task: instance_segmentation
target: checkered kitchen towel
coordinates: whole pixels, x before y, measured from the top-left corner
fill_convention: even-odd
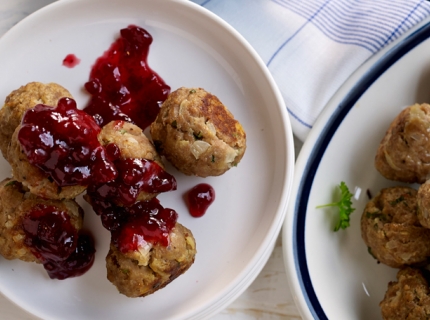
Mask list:
[[[365,61],[381,49],[396,39],[409,29],[430,15],[430,1],[420,0],[192,0],[216,14],[225,20],[243,35],[258,52],[268,67],[279,87],[288,109],[294,133],[303,141],[326,103],[351,74]]]

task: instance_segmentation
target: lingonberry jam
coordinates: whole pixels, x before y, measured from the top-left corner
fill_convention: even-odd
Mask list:
[[[137,250],[146,243],[157,244],[164,246],[168,246],[169,242],[169,235],[176,223],[178,215],[174,210],[162,207],[158,199],[154,198],[148,201],[139,201],[128,207],[117,206],[111,203],[98,200],[92,201],[92,205],[95,212],[101,216],[102,222],[104,227],[111,231],[113,244],[123,253]]]
[[[147,60],[150,45],[153,40],[151,35],[145,30],[139,27],[132,25],[120,31],[120,36],[102,56],[98,58],[91,71],[89,81],[85,84],[85,88],[92,96],[84,110],[95,118],[99,125],[103,126],[113,120],[124,120],[135,124],[144,129],[155,120],[161,104],[170,92],[170,87],[166,85],[162,78],[149,67]]]
[[[62,280],[67,278],[80,276],[86,272],[90,269],[94,262],[95,256],[95,251],[94,242],[91,236],[87,234],[79,234],[76,248],[67,259],[58,261],[48,260],[43,263],[44,267],[48,274],[51,279],[57,279]]]
[[[60,99],[56,108],[43,105],[37,105],[25,113],[22,122],[22,126],[18,134],[18,139],[30,163],[36,166],[49,175],[59,186],[86,185],[93,183],[102,183],[112,180],[117,176],[117,172],[111,161],[107,158],[105,149],[96,138],[101,129],[91,116],[83,111],[77,109],[75,101],[69,98]]]
[[[137,158],[128,158],[126,159],[120,158],[120,149],[114,144],[110,144],[105,147],[109,157],[113,162],[118,172],[118,176],[115,180],[102,184],[96,184],[90,185],[87,191],[91,198],[97,198],[106,201],[114,202],[129,206],[135,203],[140,192],[153,193],[158,193],[176,190],[177,186],[175,178],[164,170],[163,168],[154,161]]]
[[[208,208],[213,202],[215,199],[215,192],[213,188],[208,184],[203,183],[197,185],[190,190],[187,194],[187,201],[190,214],[194,217],[199,217],[203,216]]]
[[[72,68],[79,64],[80,63],[80,59],[75,56],[77,55],[72,54],[68,54],[63,60],[63,66],[70,68]]]
[[[65,212],[53,206],[39,204],[36,206],[23,217],[22,225],[26,236],[24,240],[25,245],[29,247],[35,256],[41,261],[51,278],[62,279],[81,275],[90,268],[94,260],[95,249],[90,237],[86,235],[80,235],[70,220],[70,216]]]

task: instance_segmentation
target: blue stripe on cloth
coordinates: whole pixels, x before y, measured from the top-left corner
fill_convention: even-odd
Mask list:
[[[274,2],[298,14],[309,21],[328,37],[337,43],[356,45],[364,48],[372,53],[375,53],[388,44],[396,39],[407,30],[430,14],[430,6],[421,0],[409,1],[402,1],[394,4],[392,0],[355,0],[351,1],[333,0],[326,1],[322,0],[310,0],[306,1],[298,0],[271,0]]]
[[[411,15],[415,12],[416,8],[421,4],[419,3],[418,3],[415,8],[411,11],[407,17],[405,17],[401,24],[394,30],[392,34],[386,41],[384,45],[388,43],[395,37],[396,33],[399,33],[398,35],[400,35],[401,34],[397,31],[404,25]]]
[[[289,114],[301,124],[306,127],[310,129],[312,129],[312,125],[309,124],[305,122],[301,119],[295,114],[287,107],[287,110]]]
[[[326,0],[326,3],[317,10],[314,14],[314,15],[309,18],[307,22],[306,22],[294,33],[285,41],[283,43],[275,52],[269,60],[268,59],[267,66],[269,66],[273,60],[277,55],[285,46],[288,42],[292,39],[309,23],[324,7],[330,0]]]
[[[211,1],[212,0],[207,0],[205,1],[200,4],[201,6],[205,6],[207,3]]]

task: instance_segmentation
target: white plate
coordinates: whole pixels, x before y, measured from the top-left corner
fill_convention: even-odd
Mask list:
[[[178,190],[159,197],[163,206],[175,209],[179,214],[179,222],[191,229],[195,236],[198,250],[195,263],[190,270],[163,289],[145,298],[131,299],[119,294],[114,286],[106,280],[105,260],[110,236],[87,205],[81,201],[87,213],[85,223],[95,234],[97,254],[93,268],[83,276],[62,281],[50,280],[40,265],[0,259],[0,290],[18,305],[37,316],[46,319],[133,319],[201,318],[209,316],[219,311],[245,290],[259,272],[268,258],[284,219],[293,178],[294,152],[291,128],[283,101],[273,80],[258,56],[239,34],[219,18],[199,6],[187,1],[131,0],[65,0],[54,3],[30,16],[10,30],[0,41],[0,96],[3,100],[9,92],[30,81],[57,82],[70,90],[80,106],[84,106],[88,98],[82,88],[88,78],[92,64],[110,45],[118,35],[120,29],[132,24],[138,25],[148,30],[154,39],[150,49],[149,64],[174,90],[181,86],[199,86],[217,95],[228,107],[246,129],[248,148],[242,162],[223,176],[204,179],[188,177],[172,170],[178,182]],[[182,198],[183,193],[194,185],[203,181],[211,184],[216,189],[216,200],[203,218],[190,218]],[[81,59],[81,63],[72,69],[62,66],[62,60],[71,52]],[[1,158],[1,177],[10,175],[9,165]]]
[[[378,303],[383,299],[389,281],[394,280],[397,270],[378,263],[367,253],[367,248],[361,238],[360,219],[365,205],[368,201],[367,189],[374,195],[384,187],[399,184],[385,179],[375,170],[374,159],[377,148],[389,125],[401,109],[416,102],[430,102],[430,18],[395,45],[364,65],[345,85],[327,106],[305,143],[296,163],[295,179],[292,196],[283,231],[284,257],[290,284],[296,296],[297,305],[305,319],[381,319]],[[361,194],[352,202],[356,210],[351,216],[351,225],[348,229],[333,232],[337,212],[326,209],[316,209],[316,206],[333,202],[335,190],[341,181],[345,181],[353,193],[356,187],[361,189]]]

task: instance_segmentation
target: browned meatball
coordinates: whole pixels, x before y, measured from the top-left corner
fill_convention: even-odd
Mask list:
[[[428,181],[420,186],[418,190],[417,196],[418,212],[418,218],[420,222],[421,225],[425,227],[430,229],[430,180],[428,180]]]
[[[107,274],[108,280],[114,284],[120,293],[130,297],[142,297],[151,294],[167,285],[190,268],[194,261],[196,252],[195,240],[190,230],[189,230],[177,222],[170,234],[170,242],[169,246],[165,247],[158,244],[154,246],[149,244],[138,251],[129,252],[125,254],[121,252],[111,243],[110,250],[106,258]]]
[[[246,148],[246,135],[244,129],[231,113],[220,101],[217,97],[200,88],[180,88],[170,94],[166,101],[164,102],[156,119],[151,125],[150,131],[157,150],[169,160],[177,169],[186,174],[203,177],[220,175],[239,163],[243,156]]]
[[[413,320],[430,319],[430,290],[429,285],[424,273],[426,270],[421,271],[421,270],[409,267],[405,267],[397,272],[397,282],[390,282],[384,298],[380,303],[380,306],[383,319],[388,320]]]
[[[3,106],[0,110],[0,149],[4,157],[7,158],[7,149],[15,130],[21,122],[24,112],[38,104],[42,104],[55,107],[58,101],[63,97],[72,97],[70,93],[63,87],[55,83],[51,83],[45,84],[37,82],[31,82],[10,93],[6,98]]]
[[[391,124],[379,146],[375,160],[376,169],[387,179],[411,183],[423,183],[430,178],[430,104],[415,104],[402,111],[394,120]]]
[[[26,236],[23,226],[22,221],[26,214],[39,205],[52,206],[57,208],[61,211],[67,212],[71,220],[72,225],[78,230],[82,229],[83,217],[83,211],[75,201],[71,200],[57,201],[59,200],[44,200],[26,191],[22,184],[12,179],[5,179],[0,184],[0,254],[7,259],[18,259],[31,262],[40,262],[33,254],[30,248],[26,246],[24,241]]]
[[[361,231],[363,240],[368,247],[373,256],[381,262],[389,266],[398,268],[407,265],[412,265],[426,262],[430,256],[430,231],[419,224],[417,213],[417,191],[408,187],[393,187],[383,189],[378,195],[368,202],[362,215],[361,222]]]
[[[130,123],[122,121],[112,121],[103,127],[101,132],[99,133],[98,138],[99,141],[104,147],[112,143],[116,144],[120,150],[122,159],[136,158],[150,160],[154,161],[164,169],[164,166],[161,159],[151,141],[147,138],[139,127]],[[149,193],[142,191],[140,191],[136,201],[144,201],[149,200],[157,195],[157,193]]]
[[[18,139],[18,133],[21,126],[18,126],[13,134],[10,145],[8,149],[8,156],[9,162],[12,168],[12,173],[13,177],[27,188],[34,194],[43,198],[54,199],[73,199],[85,190],[87,186],[82,186],[78,185],[61,187],[48,175],[40,169],[29,162],[27,157],[24,152]]]

